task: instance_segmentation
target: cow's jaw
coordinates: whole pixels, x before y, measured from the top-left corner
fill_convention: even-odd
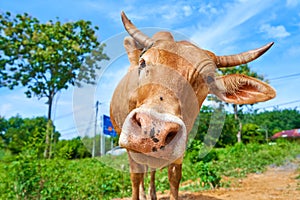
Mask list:
[[[187,140],[187,134],[186,127],[182,120],[177,116],[166,113],[160,113],[154,110],[140,107],[131,111],[129,115],[125,119],[119,141],[119,145],[127,149],[132,159],[138,163],[145,164],[153,168],[161,168],[183,157],[186,146]]]

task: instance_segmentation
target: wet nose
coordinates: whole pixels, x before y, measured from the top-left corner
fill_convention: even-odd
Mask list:
[[[170,144],[174,139],[178,133],[180,129],[180,125],[178,123],[167,121],[164,119],[160,119],[151,115],[151,113],[137,113],[132,116],[132,123],[135,127],[136,132],[131,134],[136,134],[135,141],[131,141],[131,143],[135,143],[139,144],[138,149],[132,149],[144,153],[155,152],[159,150],[164,150],[166,146]],[[132,145],[135,146],[137,145]]]

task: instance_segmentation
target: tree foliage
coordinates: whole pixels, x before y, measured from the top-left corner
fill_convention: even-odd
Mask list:
[[[232,145],[236,143],[236,139],[235,134],[237,130],[238,126],[237,122],[234,118],[234,114],[226,113],[225,121],[223,125],[223,117],[222,119],[218,119],[216,115],[214,124],[211,124],[212,116],[214,111],[216,110],[209,106],[202,106],[202,107],[199,114],[199,124],[197,134],[195,138],[195,139],[203,142],[205,138],[211,125],[214,126],[218,126],[218,128],[222,128],[222,131],[220,136],[216,138],[210,138],[213,140],[217,140],[216,143],[216,147],[224,147],[228,145]],[[218,123],[220,124],[215,124]]]
[[[39,144],[39,147],[35,146],[33,148],[38,148],[38,152],[39,156],[41,156],[45,145],[44,142],[45,133],[47,128],[47,118],[43,117],[29,118],[22,118],[21,116],[17,115],[18,116],[12,117],[7,120],[3,118],[0,121],[0,126],[2,130],[3,147],[10,151],[12,154],[16,155],[22,152],[24,147],[26,143],[31,143],[32,145]],[[53,140],[57,141],[60,135],[54,128],[54,135]]]
[[[82,158],[91,157],[91,155],[90,151],[86,148],[79,137],[78,137],[71,140],[62,140],[58,142],[55,148],[55,153],[54,157],[58,158],[73,159],[77,159]]]
[[[40,98],[44,97],[51,98],[62,89],[67,89],[69,85],[75,85],[76,82],[84,81],[91,84],[96,77],[95,70],[101,67],[95,62],[104,59],[108,59],[103,52],[104,45],[98,42],[94,30],[89,21],[80,20],[76,22],[68,22],[63,24],[59,21],[54,22],[50,21],[44,24],[37,19],[27,14],[13,16],[8,12],[5,14],[0,15],[0,41],[1,39],[0,47],[1,51],[0,58],[1,73],[2,77],[0,86],[5,86],[12,89],[16,86],[21,85],[27,87],[26,96],[31,97],[34,95]],[[83,60],[87,60],[88,67],[84,67]],[[97,48],[97,51],[91,51]],[[92,52],[92,55],[86,56]]]
[[[266,136],[269,138],[276,133],[285,130],[295,129],[300,128],[300,111],[296,109],[275,109],[272,111],[264,111],[260,112],[256,111],[244,113],[240,112],[239,115],[241,122],[244,124],[242,130],[242,138],[244,143],[257,142],[262,143],[266,141]],[[236,133],[239,128],[239,122],[235,118],[235,114],[227,112],[221,135],[220,136],[216,144],[216,147],[223,147],[235,144],[237,140]],[[203,142],[206,135],[208,131],[210,124],[212,113],[214,109],[208,106],[203,106],[199,114],[199,124],[197,134],[195,139]]]
[[[98,61],[109,58],[103,52],[104,45],[99,43],[95,34],[96,27],[92,27],[91,22],[82,20],[71,22],[62,23],[59,21],[49,21],[46,23],[41,23],[38,19],[31,16],[26,13],[21,15],[19,14],[14,17],[8,12],[0,15],[0,87],[7,87],[11,89],[19,85],[23,86],[27,89],[25,93],[28,98],[35,96],[38,98],[45,98],[48,105],[48,130],[45,137],[45,157],[51,156],[50,145],[51,125],[52,127],[51,116],[52,106],[54,97],[59,91],[66,89],[70,86],[84,82],[90,84],[94,83],[96,76],[96,70],[100,68]]]
[[[37,157],[41,158],[43,154],[43,150],[45,146],[44,139],[47,129],[47,118],[43,117],[29,118],[23,118],[18,115],[8,119],[0,118],[0,129],[2,132],[0,142],[0,149],[4,149],[7,150],[16,156],[29,150],[35,150]],[[60,133],[56,131],[54,126],[54,134],[53,141],[55,144],[53,147],[53,156],[57,158],[71,159],[75,159],[89,157],[92,155],[84,145],[79,137],[69,140],[59,140]]]
[[[257,124],[247,123],[243,125],[242,132],[242,139],[244,143],[262,143],[266,141],[266,139],[263,133],[260,128]]]
[[[269,132],[269,137],[276,133],[281,131],[283,130],[287,130],[300,128],[300,111],[297,109],[281,109],[275,108],[275,109],[271,111],[267,111],[259,112],[256,111],[252,113],[245,113],[243,117],[243,121],[245,121],[245,123],[250,123],[255,124],[259,126],[259,129],[263,129]]]

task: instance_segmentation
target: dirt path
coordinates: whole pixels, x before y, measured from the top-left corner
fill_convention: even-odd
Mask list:
[[[246,178],[238,181],[236,185],[231,187],[229,190],[221,189],[215,191],[211,191],[203,194],[209,196],[211,195],[217,199],[221,199],[226,200],[228,199],[233,200],[263,200],[267,199],[278,200],[300,200],[300,180],[295,178],[300,174],[296,170],[300,166],[294,163],[290,163],[281,167],[269,168],[264,174],[251,174]]]
[[[295,179],[300,173],[297,169],[299,169],[300,165],[300,160],[297,161],[290,164],[290,162],[282,166],[278,167],[269,167],[267,171],[261,174],[249,174],[246,178],[240,179],[233,179],[232,183],[230,188],[222,188],[214,190],[194,193],[186,192],[180,192],[180,199],[189,200],[245,200],[300,200],[300,179]],[[168,200],[167,194],[163,196],[160,196],[160,200]]]
[[[300,157],[297,161],[293,162],[289,162],[279,167],[269,167],[266,172],[259,174],[249,174],[246,178],[240,179],[231,179],[231,188],[221,188],[214,190],[198,192],[180,192],[180,199],[185,200],[300,200],[300,178],[296,179],[300,174],[299,167],[300,169]],[[168,200],[169,198],[167,194],[158,195],[158,200]],[[131,198],[123,198],[127,200]]]

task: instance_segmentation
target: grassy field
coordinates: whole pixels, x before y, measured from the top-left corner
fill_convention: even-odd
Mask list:
[[[36,159],[34,154],[26,153],[13,160],[5,159],[0,162],[0,199],[110,199],[113,197],[121,197],[130,196],[131,191],[129,173],[125,172],[109,167],[96,159],[66,160],[61,159],[43,160]],[[296,142],[279,142],[275,145],[247,144],[249,145],[238,144],[234,146],[220,149],[214,149],[204,158],[198,158],[199,153],[197,148],[189,150],[185,157],[183,168],[183,183],[190,180],[193,184],[186,186],[182,185],[181,190],[197,191],[213,187],[217,187],[223,184],[230,184],[223,182],[221,177],[226,176],[233,177],[241,177],[253,172],[263,172],[270,164],[281,165],[284,161],[293,159],[300,154],[300,144]],[[167,174],[167,169],[157,171],[157,190],[162,191],[169,189]]]

